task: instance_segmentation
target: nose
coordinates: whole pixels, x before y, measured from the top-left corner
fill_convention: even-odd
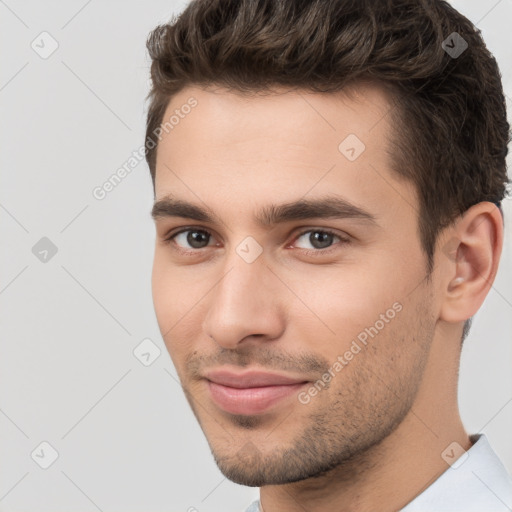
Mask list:
[[[217,344],[224,348],[233,349],[243,344],[252,343],[256,338],[260,342],[278,338],[284,330],[284,312],[280,300],[279,285],[283,286],[273,272],[268,268],[262,255],[254,262],[248,263],[235,253],[224,268],[225,274],[218,282],[209,295],[209,306],[203,324],[203,328],[206,335],[212,337]]]

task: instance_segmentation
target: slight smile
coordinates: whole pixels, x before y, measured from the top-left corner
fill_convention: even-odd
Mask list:
[[[205,374],[211,398],[216,405],[228,413],[242,415],[254,415],[266,412],[283,400],[299,392],[301,388],[310,382],[300,378],[295,378],[280,374],[276,374],[258,371],[247,371],[238,374],[227,370],[213,370]]]

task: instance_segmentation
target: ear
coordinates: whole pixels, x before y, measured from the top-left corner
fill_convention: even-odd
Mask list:
[[[448,238],[448,242],[444,242],[441,252],[442,277],[441,288],[442,301],[439,319],[452,323],[463,322],[475,314],[481,306],[493,283],[497,272],[503,244],[503,217],[499,208],[493,203],[485,201],[477,204],[468,209],[460,219],[455,222]]]

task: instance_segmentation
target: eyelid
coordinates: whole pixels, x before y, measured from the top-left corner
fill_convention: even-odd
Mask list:
[[[176,228],[173,230],[171,230],[164,235],[164,240],[168,240],[171,239],[179,234],[180,234],[187,231],[203,231],[209,234],[210,235],[212,235],[212,231],[208,228],[201,226],[181,226],[183,227]]]
[[[338,245],[344,245],[350,242],[350,237],[346,234],[342,235],[338,233],[333,229],[320,226],[308,226],[310,227],[295,228],[301,230],[293,236],[292,242],[287,244],[285,248],[289,248],[296,240],[304,235],[304,234],[317,231],[327,233],[339,238],[340,242],[324,249],[309,249],[297,248],[305,254],[310,254],[314,253],[319,255],[323,254],[327,254],[334,250],[338,250]],[[181,233],[189,231],[199,231],[204,232],[213,237],[214,236],[209,228],[201,226],[184,226],[170,231],[164,236],[163,241],[169,244],[173,243],[175,238]],[[198,253],[202,250],[212,246],[209,245],[199,249],[185,249],[175,244],[177,250],[185,254]]]

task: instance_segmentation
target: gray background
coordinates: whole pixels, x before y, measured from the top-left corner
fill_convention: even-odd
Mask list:
[[[2,235],[0,301],[1,322],[0,375],[0,511],[191,511],[208,512],[244,509],[257,495],[257,490],[238,486],[225,479],[214,464],[207,444],[185,400],[160,336],[152,307],[150,284],[154,231],[149,215],[153,194],[147,166],[143,161],[101,201],[93,198],[92,189],[101,185],[138,150],[143,142],[149,64],[144,42],[150,30],[182,9],[183,2],[155,0],[151,2],[91,1],[48,2],[0,0],[0,35],[3,52],[0,70],[1,164],[0,213]],[[511,200],[505,201],[506,241],[498,277],[476,319],[462,354],[460,400],[463,420],[469,432],[485,432],[507,467],[512,472],[512,265]],[[510,113],[512,92],[512,0],[464,1],[452,3],[481,29],[488,46],[500,63]],[[135,347],[148,337],[162,352],[147,368],[132,354]],[[30,46],[34,40],[39,52],[51,50],[51,39],[39,35],[46,30],[59,45],[54,54],[44,59]],[[46,242],[32,253],[32,248],[45,236],[56,246],[57,254],[44,253]],[[51,461],[51,451],[39,443],[47,441],[60,455],[47,470],[39,466]]]

